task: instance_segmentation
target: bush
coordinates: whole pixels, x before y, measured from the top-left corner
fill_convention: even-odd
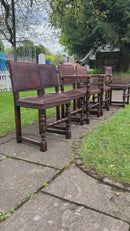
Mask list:
[[[103,74],[106,73],[102,70],[96,69],[91,70],[93,71],[87,71],[87,74]]]

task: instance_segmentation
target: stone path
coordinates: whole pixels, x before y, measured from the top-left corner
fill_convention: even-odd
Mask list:
[[[39,151],[39,147],[31,145],[25,143],[16,145],[14,133],[0,139],[0,211],[5,211],[9,213],[10,209],[15,210],[13,214],[0,223],[0,231],[130,231],[130,187],[125,188],[120,184],[115,184],[106,178],[103,181],[87,174],[80,168],[80,160],[74,161],[73,157],[73,153],[84,139],[84,135],[102,124],[107,122],[111,116],[119,110],[113,106],[109,112],[104,111],[104,116],[99,118],[92,116],[91,117],[90,125],[81,126],[76,124],[71,127],[72,131],[72,140],[66,140],[62,135],[47,134],[48,147],[48,151],[44,153]],[[33,125],[25,128],[23,133],[37,137],[37,121]]]

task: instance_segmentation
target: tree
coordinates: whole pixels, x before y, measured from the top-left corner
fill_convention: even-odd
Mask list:
[[[121,52],[121,61],[120,70],[125,71],[129,68],[130,62],[130,1],[128,0],[123,1],[121,0],[74,0],[66,0],[62,1],[60,0],[50,1],[51,12],[50,15],[51,24],[56,28],[59,28],[61,33],[60,38],[60,43],[67,48],[70,54],[74,54],[81,59],[88,52],[92,49],[96,50],[101,46],[105,46],[106,44],[110,44],[111,48],[119,47]]]
[[[63,55],[59,52],[57,52],[57,53],[54,57],[54,64],[57,65],[63,62],[64,60],[64,59]]]
[[[17,48],[17,56],[20,56],[18,57],[22,56],[23,53],[25,57],[26,56],[27,56],[31,54],[32,57],[34,58],[36,55],[36,62],[38,62],[38,56],[39,54],[52,55],[52,54],[49,49],[48,49],[42,45],[41,44],[37,46],[35,46],[33,42],[29,40],[24,40]]]
[[[16,25],[17,39],[21,40],[21,36],[23,39],[27,38],[29,33],[33,33],[34,31],[34,26],[39,25],[45,19],[44,12],[45,7],[46,9],[46,4],[48,4],[46,0],[42,1],[40,0],[27,0],[29,1],[23,0],[19,0],[15,1],[15,9]],[[0,31],[1,39],[4,39],[8,41],[13,47],[14,43],[14,39],[12,23],[12,7],[11,0],[0,0]]]

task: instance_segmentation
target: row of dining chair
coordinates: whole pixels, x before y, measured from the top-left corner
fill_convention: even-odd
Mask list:
[[[9,64],[10,73],[12,85],[14,100],[15,115],[16,133],[16,139],[17,143],[26,142],[40,146],[40,150],[44,152],[47,150],[46,132],[51,132],[63,135],[68,139],[72,138],[71,137],[71,130],[70,126],[71,122],[76,122],[82,125],[85,123],[83,122],[90,123],[90,113],[94,113],[98,117],[103,115],[104,107],[109,111],[110,103],[110,86],[108,86],[112,75],[108,67],[106,74],[87,75],[87,68],[83,66],[79,66],[59,64],[58,67],[59,79],[57,78],[56,65],[50,65],[42,64],[19,62],[12,62],[12,60]],[[39,113],[39,133],[41,137],[41,141],[33,140],[22,135],[21,122],[21,117],[20,108],[22,107],[34,109],[37,109]],[[56,116],[55,120],[47,123],[46,109],[56,107]],[[29,91],[32,90],[36,90],[38,95],[28,97],[20,98],[19,92],[24,91]],[[92,78],[97,80],[97,84],[90,84]],[[46,88],[51,88],[51,92],[49,94]],[[68,85],[68,88],[65,86]]]

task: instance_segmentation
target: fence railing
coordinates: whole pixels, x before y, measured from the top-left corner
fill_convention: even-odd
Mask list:
[[[0,71],[0,92],[6,91],[10,91],[12,89],[11,84],[10,76],[9,71]]]

